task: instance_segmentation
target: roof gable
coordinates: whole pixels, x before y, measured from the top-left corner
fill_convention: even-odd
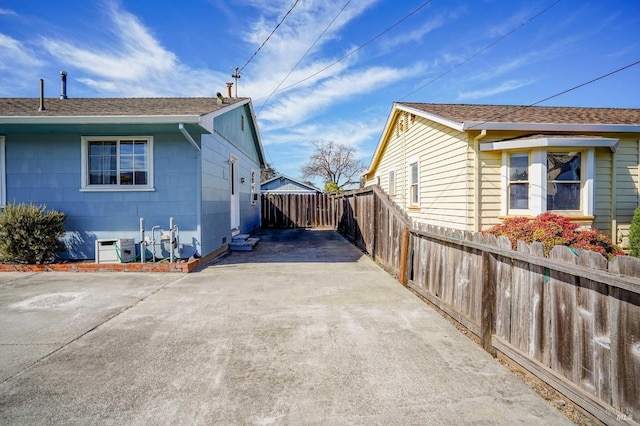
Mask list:
[[[402,103],[395,102],[393,105],[366,174],[370,175],[375,171],[383,153],[398,114],[402,112],[413,114],[462,132],[488,130],[499,130],[541,132],[564,132],[568,133],[585,132],[595,132],[604,133],[609,132],[640,133],[640,109],[628,108],[549,107],[543,106],[462,104]]]
[[[321,192],[318,188],[295,179],[285,175],[278,175],[261,183],[261,190],[265,191],[274,192],[291,192],[295,189],[297,189],[309,192]]]
[[[636,131],[640,130],[640,109],[624,108],[551,107],[543,106],[460,104],[399,103],[395,103],[394,108],[416,112],[426,118],[438,121],[448,122],[462,130],[490,128],[509,127],[509,130],[520,127],[524,131],[524,124],[537,124],[541,129],[545,127],[564,127],[568,129],[575,126],[610,127],[618,126],[622,129],[628,126],[637,127]]]

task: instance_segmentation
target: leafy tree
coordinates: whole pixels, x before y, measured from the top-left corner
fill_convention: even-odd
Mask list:
[[[7,204],[3,212],[0,216],[0,257],[3,262],[8,262],[26,264],[41,264],[53,261],[56,255],[64,251],[65,245],[59,240],[64,234],[64,223],[66,219],[66,214],[56,211],[47,211],[45,206],[38,206],[14,203]]]
[[[330,189],[336,187],[340,191],[346,186],[352,185],[360,183],[360,174],[364,172],[366,168],[363,162],[356,158],[356,152],[354,147],[343,144],[337,144],[331,141],[317,141],[312,143],[315,150],[309,159],[302,168],[302,175],[304,179],[316,177],[322,179],[326,189],[327,185],[331,184]]]
[[[338,185],[334,182],[327,182],[324,187],[324,192],[327,193],[332,193],[339,192],[340,189]]]

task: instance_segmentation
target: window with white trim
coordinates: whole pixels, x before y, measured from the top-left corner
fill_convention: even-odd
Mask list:
[[[5,167],[6,162],[5,157],[5,138],[2,136],[0,136],[0,207],[4,207],[6,204],[6,171]]]
[[[256,205],[258,203],[258,199],[259,195],[257,191],[256,184],[256,172],[255,170],[251,170],[251,203],[252,205]]]
[[[393,169],[388,171],[388,194],[391,195],[395,195],[396,193],[395,171]]]
[[[417,161],[409,163],[409,205],[415,207],[419,206],[419,165]]]
[[[564,210],[581,210],[581,188],[582,184],[581,177],[581,152],[547,152],[547,210],[551,211]]]
[[[543,149],[526,152],[503,152],[504,181],[503,202],[503,214],[514,215],[537,215],[549,210],[561,214],[593,216],[593,208],[595,165],[595,152],[592,148],[584,150],[547,150]]]
[[[153,137],[82,137],[82,188],[86,190],[146,190],[153,189]]]
[[[508,174],[509,178],[508,183],[509,210],[529,210],[529,153],[510,153],[508,163]]]

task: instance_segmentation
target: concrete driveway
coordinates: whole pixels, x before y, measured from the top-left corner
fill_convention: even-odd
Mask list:
[[[234,253],[192,274],[94,273],[5,273],[0,275],[0,424],[253,424],[257,425],[278,424],[435,424],[570,424],[567,419],[507,370],[333,231],[286,230],[266,232],[254,253]]]

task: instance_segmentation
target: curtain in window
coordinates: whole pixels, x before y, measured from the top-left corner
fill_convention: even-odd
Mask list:
[[[96,141],[89,144],[89,184],[104,185],[117,185],[117,146],[116,141]]]

